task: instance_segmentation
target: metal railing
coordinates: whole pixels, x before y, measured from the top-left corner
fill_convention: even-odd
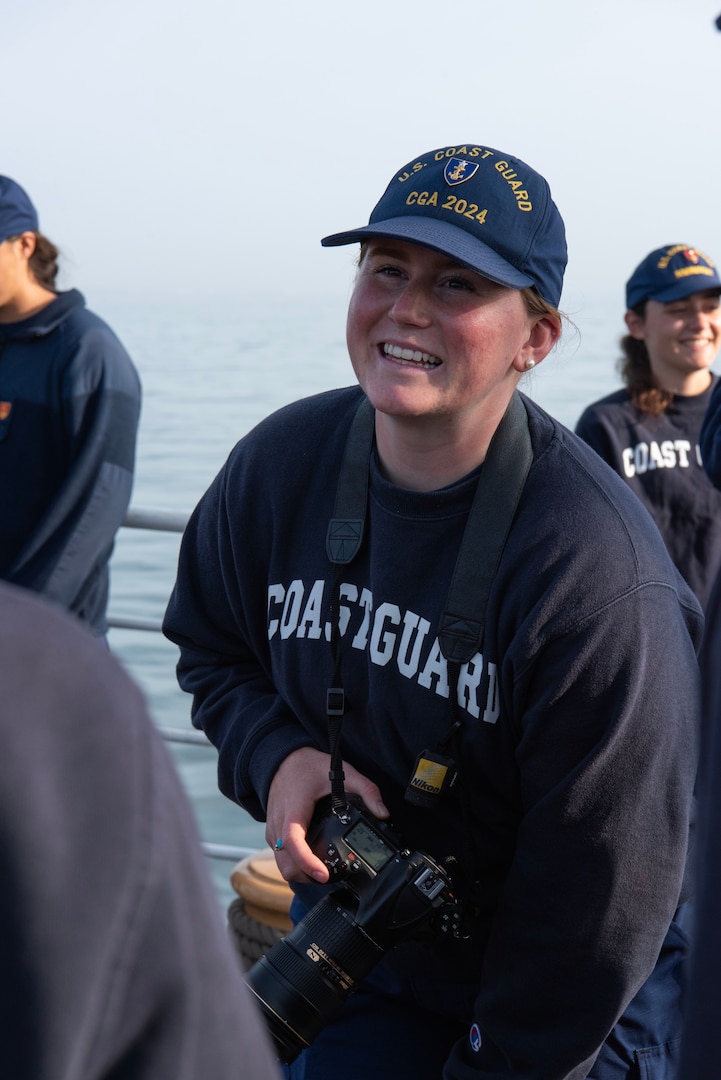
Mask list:
[[[123,522],[123,527],[182,534],[189,518],[189,513],[146,507],[130,507]],[[165,742],[179,744],[189,744],[209,748],[213,747],[203,732],[192,729],[170,727],[158,725],[158,730]],[[257,848],[212,843],[202,841],[203,852],[210,858],[236,862],[256,852]],[[146,631],[160,633],[162,628],[162,620],[139,617],[116,616],[110,613],[108,619],[108,625],[112,628]]]
[[[189,513],[145,507],[129,507],[122,525],[126,528],[150,530],[182,534],[189,518]],[[154,632],[161,632],[162,624],[161,619],[152,619],[135,616],[115,616],[111,613],[108,619],[109,627]]]

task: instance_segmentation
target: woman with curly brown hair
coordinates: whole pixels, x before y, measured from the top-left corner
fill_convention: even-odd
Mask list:
[[[698,445],[699,433],[717,377],[710,370],[721,345],[721,280],[711,259],[695,248],[675,243],[651,252],[633,273],[626,286],[627,311],[625,317],[628,334],[620,341],[624,353],[619,366],[626,387],[588,406],[575,429],[631,487],[653,516],[675,563],[704,605],[721,561],[721,496],[704,472]]]

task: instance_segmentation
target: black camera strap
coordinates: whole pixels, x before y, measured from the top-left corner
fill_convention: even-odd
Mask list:
[[[362,544],[367,506],[370,458],[374,439],[375,412],[368,399],[364,396],[354,416],[346,442],[336,494],[334,515],[329,524],[326,537],[326,551],[329,559],[335,568],[330,601],[331,650],[334,669],[332,686],[327,689],[327,713],[331,762],[329,776],[331,783],[331,808],[337,814],[343,814],[347,807],[340,741],[340,731],[345,708],[345,693],[342,686],[340,652],[340,586],[343,567],[354,559]]]
[[[457,771],[462,714],[458,700],[458,682],[461,666],[482,650],[488,597],[533,459],[527,413],[520,395],[515,391],[491,440],[480,474],[452,577],[445,608],[439,621],[438,641],[448,667],[451,725],[439,746],[440,754],[424,751],[418,762],[430,760],[430,767],[446,761],[444,750],[449,749]],[[336,568],[331,598],[331,644],[334,666],[333,686],[326,691],[331,760],[330,775],[334,808],[345,806],[340,731],[346,700],[341,681],[339,606],[339,592],[342,567],[350,563],[362,546],[367,508],[370,458],[374,439],[375,410],[364,396],[354,416],[344,450],[333,515],[326,534],[326,553]]]
[[[480,474],[454,571],[445,608],[440,620],[438,638],[442,653],[449,663],[458,667],[482,650],[485,625],[485,614],[490,591],[533,459],[527,414],[520,395],[515,392],[491,440]]]

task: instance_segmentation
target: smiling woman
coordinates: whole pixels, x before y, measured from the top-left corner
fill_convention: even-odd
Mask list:
[[[702,615],[638,500],[590,448],[517,390],[524,372],[543,361],[560,335],[559,303],[566,259],[564,224],[545,180],[525,162],[475,142],[429,151],[398,170],[365,226],[324,238],[324,245],[364,244],[347,317],[347,348],[359,385],[304,398],[268,417],[237,445],[187,524],[164,630],[180,649],[179,684],[193,695],[193,720],[218,748],[220,789],[261,821],[281,872],[295,891],[290,941],[248,975],[291,1078],[459,1080],[504,1075],[540,1080],[636,1078],[642,1059],[647,1080],[666,1080],[676,1053],[679,988],[686,947],[684,875],[693,790],[697,642]],[[389,858],[363,872],[348,824],[359,816]]]
[[[379,238],[368,241],[349,307],[346,335],[350,357],[358,381],[377,411],[376,438],[384,475],[403,488],[430,491],[458,480],[483,460],[492,436],[523,373],[544,358],[560,334],[560,317],[530,315],[520,290],[504,287],[442,254],[403,240]]]
[[[703,470],[699,444],[700,431],[717,378],[710,370],[721,345],[721,279],[711,258],[689,245],[675,244],[651,252],[634,271],[626,286],[627,311],[624,317],[629,334],[621,340],[623,356],[620,366],[626,388],[589,405],[579,420],[577,431],[627,482],[654,518],[676,565],[705,606],[721,560],[721,495]]]

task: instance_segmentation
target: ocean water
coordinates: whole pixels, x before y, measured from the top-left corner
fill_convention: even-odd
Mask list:
[[[354,382],[344,342],[346,296],[205,298],[88,297],[89,305],[110,323],[132,356],[140,372],[144,393],[132,505],[190,512],[217,472],[235,443],[263,417],[293,399]],[[559,347],[520,383],[522,389],[568,427],[573,427],[585,405],[619,386],[615,366],[623,323],[618,298],[594,296],[565,299],[563,307],[572,320]],[[115,615],[161,619],[174,580],[180,536],[125,528],[118,535],[112,566],[110,612]],[[217,792],[215,749],[172,744],[171,750],[195,810],[201,835],[209,842],[255,847],[264,845],[264,828]],[[175,678],[176,648],[159,634],[114,628],[110,633],[110,647],[145,691],[152,717],[162,726],[189,727],[189,698],[179,690]],[[228,878],[233,864],[212,859],[211,868],[223,905],[233,897]]]

